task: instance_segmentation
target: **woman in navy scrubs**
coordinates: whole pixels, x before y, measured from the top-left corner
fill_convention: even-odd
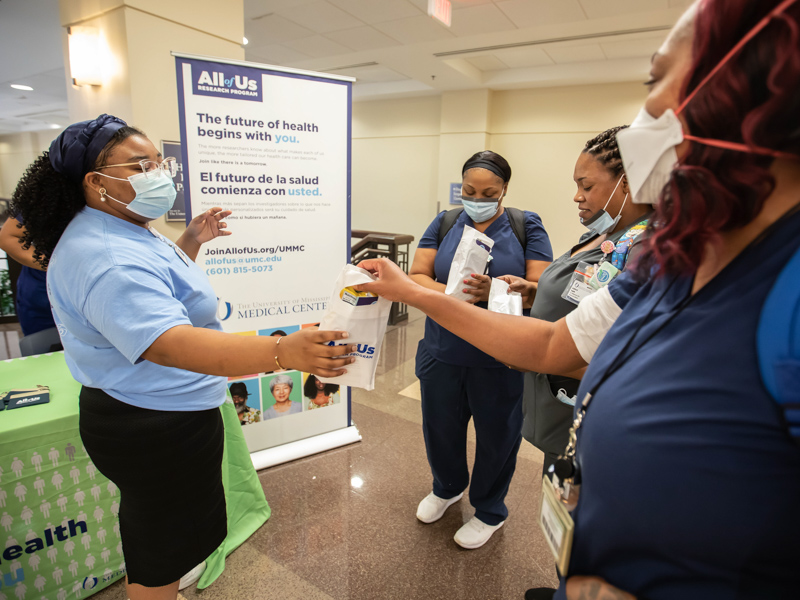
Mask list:
[[[462,548],[473,549],[482,546],[505,521],[508,512],[504,502],[514,471],[521,438],[522,417],[521,406],[523,385],[522,374],[509,369],[428,318],[424,338],[419,344],[416,361],[416,373],[421,385],[424,435],[427,453],[433,476],[433,490],[419,505],[416,518],[429,524],[442,517],[446,509],[461,498],[466,487],[470,484],[470,501],[476,511],[474,517],[458,530],[454,539]],[[512,275],[535,282],[552,259],[550,242],[537,214],[524,211],[525,249],[514,233],[508,212],[503,206],[512,170],[503,157],[490,151],[476,153],[462,168],[462,196],[464,210],[440,242],[440,228],[446,213],[439,213],[420,240],[410,272],[412,279],[443,297],[452,261],[466,224],[484,233],[494,241],[488,274],[476,273],[464,281],[464,290],[474,297],[469,301],[485,309],[492,277]],[[474,421],[477,439],[476,455],[471,482],[467,464],[466,447],[467,427],[471,417]]]
[[[55,326],[46,288],[46,273],[33,258],[33,248],[23,249],[20,241],[24,232],[23,226],[13,217],[8,217],[0,230],[0,248],[22,265],[17,282],[15,305],[18,320],[24,336],[26,336]]]
[[[686,599],[797,598],[800,587],[800,450],[789,432],[782,410],[767,390],[759,368],[756,339],[762,307],[778,276],[800,246],[800,32],[800,4],[795,0],[705,0],[692,7],[676,26],[653,60],[646,110],[631,127],[636,137],[619,139],[634,197],[643,202],[651,192],[661,193],[638,274],[645,280],[624,303],[623,311],[596,352],[578,393],[580,401],[592,395],[577,432],[576,461],[581,484],[573,516],[575,527],[567,580],[563,579],[555,598]],[[580,365],[578,349],[563,321],[551,326],[498,315],[484,315],[410,284],[384,260],[361,265],[382,273],[384,281],[363,287],[421,308],[439,322],[501,360],[555,368]],[[655,149],[655,158],[643,172],[629,162]],[[800,384],[788,369],[783,374],[795,390]],[[636,129],[647,134],[648,143],[639,146]],[[492,340],[473,332],[493,328]],[[529,597],[546,597],[541,589]]]

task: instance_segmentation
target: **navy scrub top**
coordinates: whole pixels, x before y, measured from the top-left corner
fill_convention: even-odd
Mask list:
[[[690,294],[692,277],[663,277],[646,282],[637,292],[624,277],[611,295],[626,307],[599,347],[582,382],[578,398],[593,390],[639,327],[628,353],[633,355],[597,389],[578,434],[578,458],[583,478],[579,503],[574,513],[575,531],[569,574],[599,576],[615,586],[647,600],[778,599],[800,597],[800,450],[790,437],[779,408],[762,383],[757,362],[756,335],[762,305],[782,268],[799,246],[800,213],[785,219],[769,236],[744,252],[695,295],[695,299],[647,343],[639,344],[664,323]],[[566,599],[563,583],[555,599]]]
[[[17,281],[16,307],[18,320],[25,336],[56,326],[47,294],[46,283],[46,272],[28,267],[23,265]]]
[[[526,247],[525,253],[511,226],[507,211],[502,215],[483,232],[494,241],[488,275],[495,277],[506,275],[514,275],[524,278],[526,274],[526,260],[552,261],[553,257],[550,241],[539,216],[533,212],[525,211]],[[431,319],[427,317],[424,337],[426,348],[432,357],[447,364],[472,367],[506,367],[490,356],[443,328]],[[420,241],[418,247],[436,249],[437,253],[434,264],[435,280],[446,285],[452,261],[466,225],[474,228],[474,224],[465,211],[461,213],[453,226],[443,239],[440,248],[438,244],[438,235],[441,222],[446,211],[442,211],[430,224]],[[480,307],[487,308],[487,303],[478,303]]]
[[[28,267],[23,265],[16,284],[16,310],[18,319],[23,335],[27,336],[56,326],[47,294],[46,283],[46,272]],[[20,224],[24,224],[21,216],[17,214],[16,219]]]

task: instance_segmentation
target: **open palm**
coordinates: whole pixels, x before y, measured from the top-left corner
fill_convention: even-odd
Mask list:
[[[219,236],[224,236],[231,235],[231,232],[226,230],[228,224],[223,220],[232,213],[230,210],[224,210],[220,207],[212,207],[192,220],[187,227],[186,234],[198,244],[202,244],[212,240]]]

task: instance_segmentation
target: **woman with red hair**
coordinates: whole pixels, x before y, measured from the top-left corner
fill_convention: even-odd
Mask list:
[[[654,58],[645,109],[619,141],[634,200],[645,201],[660,193],[647,247],[638,266],[639,283],[623,295],[611,294],[623,310],[597,350],[582,381],[571,442],[555,469],[561,480],[548,491],[572,511],[562,525],[562,581],[555,598],[674,599],[797,598],[800,594],[800,451],[786,423],[791,416],[772,397],[760,370],[757,338],[762,309],[778,277],[800,247],[800,9],[799,0],[701,0],[684,15]],[[381,281],[362,287],[422,309],[443,326],[506,363],[541,371],[564,372],[585,362],[565,321],[549,324],[478,311],[413,285],[385,260],[361,263],[379,274]],[[788,368],[781,375],[795,391],[800,381]],[[546,590],[530,590],[526,598],[548,598]]]

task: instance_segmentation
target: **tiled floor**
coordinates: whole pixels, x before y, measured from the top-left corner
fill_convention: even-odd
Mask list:
[[[353,390],[353,419],[364,439],[360,443],[259,472],[273,514],[267,523],[228,559],[225,572],[210,588],[200,591],[193,587],[184,591],[181,598],[211,600],[281,599],[286,600],[405,599],[498,599],[521,600],[527,588],[556,584],[553,560],[537,525],[541,480],[541,454],[524,441],[507,501],[511,516],[485,547],[471,551],[461,550],[452,539],[455,531],[474,514],[465,496],[435,524],[425,525],[415,519],[416,504],[430,491],[431,479],[424,450],[418,389],[414,388],[414,357],[424,322],[422,315],[412,310],[409,321],[387,332],[374,391]],[[125,600],[124,586],[118,583],[94,596],[97,600]],[[355,476],[364,482],[359,489],[350,484]],[[467,446],[471,457],[474,453],[474,433]]]

